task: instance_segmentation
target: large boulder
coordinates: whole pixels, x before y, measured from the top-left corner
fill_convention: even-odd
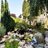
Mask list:
[[[46,45],[43,47],[48,48],[48,45],[44,44]]]
[[[48,31],[45,31],[45,35],[47,38],[48,34]]]
[[[43,43],[44,42],[44,38],[42,34],[43,33],[38,32],[34,34],[35,38],[36,38],[38,43]]]
[[[45,42],[47,46],[48,44],[48,37],[45,37]]]
[[[44,45],[43,44],[39,44],[34,47],[36,48],[44,48]]]

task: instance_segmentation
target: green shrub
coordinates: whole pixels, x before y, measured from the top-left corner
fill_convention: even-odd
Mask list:
[[[8,39],[5,43],[5,48],[18,48],[19,45],[18,44],[19,42],[14,40],[10,42],[9,41]]]
[[[0,37],[4,36],[6,32],[6,30],[4,26],[0,26]]]
[[[32,36],[31,38],[30,33],[26,33],[24,37],[24,38],[26,41],[27,42],[31,41],[32,40]]]
[[[44,33],[45,29],[44,31],[44,25],[40,23],[37,23],[35,27],[39,32]]]
[[[28,28],[28,24],[26,23],[16,23],[16,28],[20,30],[26,30]]]

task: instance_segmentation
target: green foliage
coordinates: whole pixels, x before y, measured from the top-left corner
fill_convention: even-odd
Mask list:
[[[0,26],[0,37],[4,36],[6,32],[6,30],[4,26],[2,26],[4,25]]]
[[[1,0],[1,17],[2,17],[5,10],[5,5],[3,1],[4,0]]]
[[[45,1],[46,5],[48,11],[48,0],[45,0],[46,2]]]
[[[30,10],[31,8],[30,15],[33,16],[37,16],[38,12],[38,10],[37,6],[38,8],[37,4],[37,0],[30,0]]]
[[[9,10],[8,5],[8,4],[7,0],[5,0],[5,11]]]
[[[0,22],[0,26],[1,28],[1,24]]]
[[[10,31],[14,30],[15,24],[14,20],[11,18],[8,11],[4,12],[4,14],[2,18],[1,19],[1,20],[5,27],[7,32]]]
[[[3,0],[1,0],[1,14],[4,10]]]
[[[16,23],[16,28],[20,30],[26,30],[28,28],[28,24],[24,22],[20,23]]]
[[[42,10],[45,9],[45,5],[48,10],[48,2],[47,4],[48,0],[30,0],[30,7],[31,11],[30,12],[31,14],[29,15],[33,16],[37,16],[45,12]]]
[[[19,45],[17,44],[20,42],[13,40],[15,41],[9,42],[9,40],[8,40],[6,41],[5,42],[5,48],[18,48]]]
[[[40,23],[37,23],[36,26],[35,26],[38,31],[44,33],[45,29],[44,31],[44,25]]]
[[[23,9],[22,7],[23,12],[23,16],[26,17],[30,16],[30,5],[28,0],[26,0],[28,1],[24,0],[23,5]]]
[[[16,23],[16,27],[14,27],[20,30],[21,29],[22,30],[26,30],[28,28],[28,24],[23,20],[19,18],[15,18],[11,17],[15,22]]]
[[[26,33],[24,39],[28,42],[32,40],[32,36],[31,38],[29,33]]]

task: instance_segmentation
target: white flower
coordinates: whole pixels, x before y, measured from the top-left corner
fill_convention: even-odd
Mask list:
[[[11,35],[11,32],[8,32],[8,35]]]
[[[45,42],[48,43],[48,37],[45,37]]]
[[[23,48],[19,46],[18,48]]]
[[[14,40],[14,39],[10,39],[9,42],[15,41]]]
[[[18,33],[14,33],[17,35],[18,37]]]
[[[14,31],[11,32],[14,33]]]
[[[15,41],[21,41],[19,39],[15,39]]]
[[[5,35],[4,38],[7,38],[9,36]]]
[[[23,37],[24,37],[24,35],[20,35]]]
[[[13,36],[16,37],[16,35],[17,34],[13,33]]]
[[[2,41],[5,41],[6,39],[7,38],[2,38]]]
[[[8,39],[11,39],[12,37],[13,36],[8,36]]]
[[[28,35],[32,38],[33,36],[33,34]]]
[[[19,44],[21,47],[24,43],[25,45],[25,41],[20,41]]]
[[[30,33],[25,33],[27,35]]]
[[[16,31],[17,31],[17,29],[13,30]]]
[[[19,34],[18,36],[21,38],[22,36]]]

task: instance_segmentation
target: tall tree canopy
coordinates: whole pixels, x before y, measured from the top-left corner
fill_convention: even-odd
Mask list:
[[[37,16],[43,13],[44,13],[45,7],[45,5],[48,11],[48,0],[24,0],[23,5],[23,16]]]
[[[31,16],[37,16],[43,13],[44,13],[45,7],[48,9],[48,0],[30,0],[30,5],[31,11],[30,12]]]

